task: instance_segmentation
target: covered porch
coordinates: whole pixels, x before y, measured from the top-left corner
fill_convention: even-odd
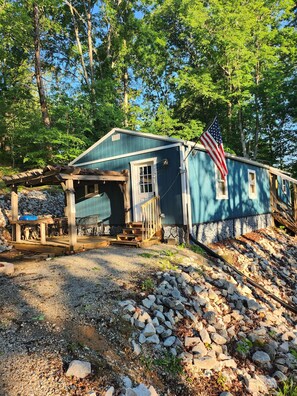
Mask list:
[[[9,219],[12,226],[12,239],[15,247],[21,246],[29,249],[33,249],[35,245],[52,246],[70,251],[89,249],[105,246],[110,242],[110,238],[106,236],[78,236],[77,230],[76,207],[76,195],[79,188],[86,188],[92,196],[99,193],[97,186],[107,183],[116,183],[121,191],[123,204],[124,220],[127,225],[130,221],[130,210],[129,173],[127,169],[120,172],[114,171],[81,168],[70,166],[48,166],[43,169],[36,169],[24,172],[11,176],[5,176],[3,179],[6,185],[11,188],[11,218]],[[40,216],[36,219],[26,218],[19,219],[18,197],[19,187],[22,186],[29,188],[44,186],[55,186],[53,185],[61,186],[65,195],[65,199],[64,218],[53,218],[50,216]],[[40,235],[37,240],[28,240],[22,236],[22,227],[37,227]],[[49,236],[48,230],[53,227],[56,227],[56,236]]]

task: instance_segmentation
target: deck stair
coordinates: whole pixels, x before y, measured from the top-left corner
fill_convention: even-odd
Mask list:
[[[140,222],[130,222],[124,229],[123,227],[122,233],[121,233],[117,235],[117,240],[113,242],[116,244],[125,244],[139,246],[142,241],[142,237],[144,229],[143,230],[142,223]]]
[[[141,205],[142,221],[140,222],[134,222],[128,223],[121,233],[117,235],[117,240],[111,243],[116,244],[129,245],[138,247],[142,246],[146,246],[154,243],[158,243],[161,239],[161,231],[160,208],[159,204],[160,198],[158,197],[153,197],[153,198]]]

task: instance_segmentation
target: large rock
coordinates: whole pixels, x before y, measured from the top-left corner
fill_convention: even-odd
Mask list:
[[[217,368],[220,364],[217,360],[216,358],[210,356],[206,356],[199,358],[195,358],[195,355],[194,358],[194,365],[196,369],[201,370],[199,369],[211,370]]]
[[[10,275],[14,273],[14,265],[12,263],[4,262],[0,262],[0,276],[3,275]]]
[[[201,339],[204,344],[211,344],[211,340],[207,331],[205,328],[202,328],[199,332]]]
[[[261,366],[265,366],[269,365],[271,360],[269,355],[265,352],[261,351],[257,351],[253,354],[252,359],[253,361]]]
[[[66,373],[66,376],[74,376],[78,378],[84,378],[91,373],[91,365],[90,363],[85,361],[73,360],[70,364],[68,369]]]
[[[148,323],[145,327],[143,331],[143,333],[145,337],[149,337],[155,334],[156,334],[156,330],[154,326],[152,325],[154,324]]]
[[[223,345],[227,343],[227,339],[217,333],[212,333],[211,336],[212,340],[217,344],[219,345]]]

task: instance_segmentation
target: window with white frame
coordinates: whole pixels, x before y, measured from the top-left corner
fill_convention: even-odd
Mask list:
[[[228,190],[227,177],[226,180],[223,179],[220,172],[216,166],[216,198],[219,199],[228,199]]]
[[[253,170],[248,170],[248,184],[249,194],[249,198],[254,199],[257,197],[256,179],[256,172]]]
[[[286,196],[287,192],[287,183],[285,179],[282,179],[282,190],[283,194],[285,194]]]

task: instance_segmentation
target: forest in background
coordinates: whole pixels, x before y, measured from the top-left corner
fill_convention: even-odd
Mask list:
[[[297,174],[297,8],[294,0],[141,0],[137,1],[121,0],[0,0],[0,165],[23,169],[58,163],[67,163],[114,127],[120,127],[195,141],[214,117],[218,115],[226,151],[285,169]]]

